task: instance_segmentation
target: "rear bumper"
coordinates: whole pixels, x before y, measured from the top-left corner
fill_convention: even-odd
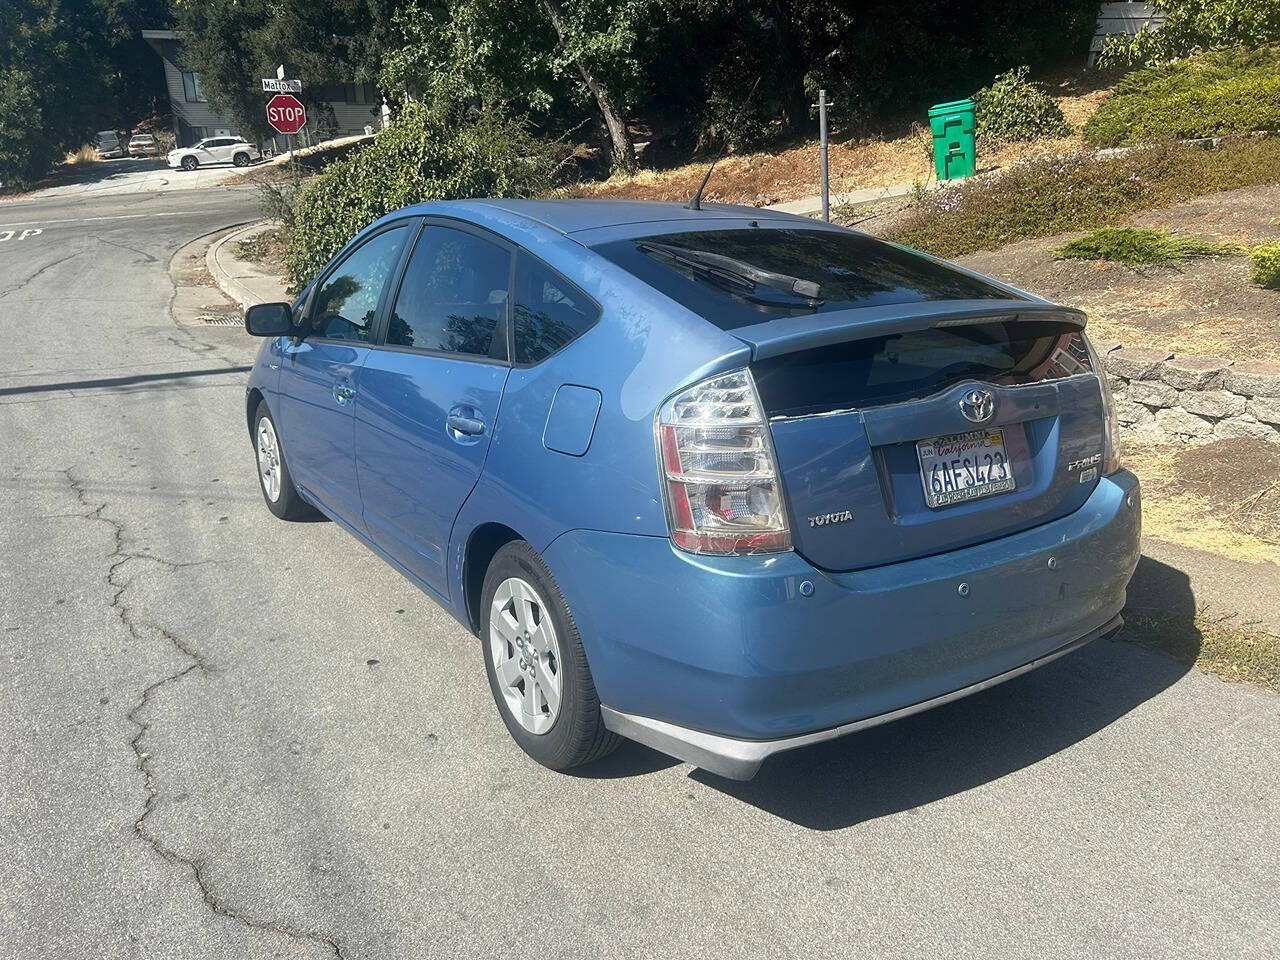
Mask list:
[[[605,725],[610,730],[724,777],[737,780],[748,780],[754,777],[764,760],[772,755],[847,735],[936,707],[992,687],[1052,661],[1085,645],[1095,639],[1114,633],[1124,624],[1118,614],[1105,624],[1033,661],[960,689],[886,713],[798,736],[769,740],[742,740],[685,728],[646,717],[625,714],[608,707],[601,707]]]
[[[1124,471],[1101,480],[1084,506],[1070,515],[1009,537],[938,555],[845,574],[819,571],[798,554],[721,558],[692,556],[674,549],[668,539],[574,530],[558,538],[544,553],[579,625],[601,703],[607,704],[606,723],[626,735],[730,776],[749,776],[764,756],[912,712],[1015,675],[1115,627],[1139,553],[1140,499],[1137,477]]]

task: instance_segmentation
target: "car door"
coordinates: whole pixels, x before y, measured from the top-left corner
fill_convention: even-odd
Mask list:
[[[198,142],[190,149],[192,151],[201,165],[216,163],[217,158],[212,145],[217,141],[209,138]]]
[[[392,308],[388,310],[382,346],[370,352],[361,374],[361,388],[356,408],[356,459],[366,532],[379,546],[428,587],[447,597],[447,553],[453,522],[480,475],[492,435],[506,378],[512,248],[495,236],[456,224],[426,223],[409,258]]]
[[[219,138],[209,142],[208,151],[211,155],[213,162],[221,163],[230,162],[234,141],[228,138]]]
[[[355,472],[353,440],[353,409],[360,385],[360,369],[367,356],[389,279],[395,276],[417,220],[398,222],[368,237],[330,269],[315,288],[303,315],[303,338],[288,338],[283,345],[279,385],[281,442],[298,488],[333,516],[361,530],[361,507]]]

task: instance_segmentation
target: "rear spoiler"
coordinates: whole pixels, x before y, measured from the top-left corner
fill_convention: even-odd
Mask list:
[[[1054,321],[1084,329],[1087,317],[1082,311],[1038,300],[987,300],[933,301],[875,306],[781,318],[726,331],[752,348],[752,360],[758,360],[847,341],[939,327],[1024,320]]]

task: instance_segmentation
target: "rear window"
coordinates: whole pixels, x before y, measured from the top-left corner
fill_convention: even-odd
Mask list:
[[[852,341],[770,358],[751,365],[764,408],[770,416],[795,416],[886,404],[927,397],[966,379],[1011,386],[1063,378],[1092,370],[1087,347],[1081,333],[1075,326],[1051,321],[1006,321],[934,328]]]
[[[870,306],[944,300],[1019,299],[1001,288],[923,257],[859,234],[825,230],[744,228],[658,235],[607,243],[594,250],[725,331],[782,317]]]

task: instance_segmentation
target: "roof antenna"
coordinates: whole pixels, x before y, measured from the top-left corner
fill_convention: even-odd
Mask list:
[[[728,147],[728,141],[726,137],[720,151],[712,161],[697,191],[686,207],[699,212],[702,208],[701,203],[703,194],[717,163],[724,155]],[[760,82],[762,76],[760,74],[739,107],[739,114],[747,106]]]

